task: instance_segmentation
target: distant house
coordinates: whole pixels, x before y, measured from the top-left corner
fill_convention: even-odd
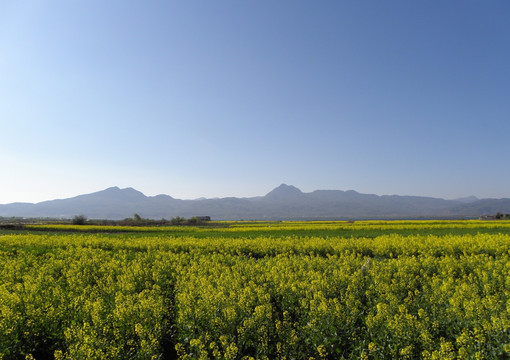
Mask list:
[[[498,220],[510,220],[510,214],[506,214],[498,212],[494,218]]]
[[[499,212],[495,215],[483,215],[478,218],[481,220],[510,220],[510,214],[506,214],[500,213]]]
[[[483,215],[479,217],[479,220],[494,220],[495,218],[495,216],[491,215]]]
[[[211,217],[209,216],[196,216],[196,218],[200,221],[210,221],[211,219]]]

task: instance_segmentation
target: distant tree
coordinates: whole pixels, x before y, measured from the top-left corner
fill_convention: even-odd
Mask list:
[[[182,217],[176,216],[178,217],[173,217],[170,221],[171,224],[174,225],[183,225],[185,223],[186,219]]]
[[[200,221],[197,217],[193,217],[189,219],[188,219],[187,223],[190,225],[196,225],[200,223]]]
[[[139,214],[135,213],[133,217],[134,221],[137,222],[141,222],[143,220]]]
[[[75,225],[84,225],[87,221],[87,220],[86,216],[82,215],[77,215],[72,219],[72,223]]]

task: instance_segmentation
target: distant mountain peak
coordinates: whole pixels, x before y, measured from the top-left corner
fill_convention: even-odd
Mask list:
[[[461,203],[466,203],[466,204],[475,202],[479,200],[476,196],[467,196],[469,197],[458,198],[454,200]]]
[[[122,199],[142,199],[147,197],[143,193],[135,189],[130,187],[121,189],[117,186],[113,186],[101,191],[96,192],[91,194],[81,195],[79,197],[88,196],[94,196],[111,198]]]
[[[299,196],[303,194],[301,190],[294,186],[285,184],[281,184],[281,185],[271,191],[267,194],[264,196],[267,198],[280,199],[284,199],[291,198],[297,196]]]

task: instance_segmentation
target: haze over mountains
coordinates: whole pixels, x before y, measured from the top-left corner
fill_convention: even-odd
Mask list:
[[[177,217],[209,216],[214,220],[289,219],[369,219],[424,218],[452,218],[477,217],[481,215],[501,213],[510,213],[510,199],[480,199],[470,197],[454,200],[448,200],[430,197],[362,194],[352,190],[347,191],[335,190],[317,190],[306,194],[294,186],[283,184],[263,196],[247,198],[238,198],[232,197],[212,199],[180,200],[167,195],[147,196],[132,188],[121,189],[116,186],[97,192],[64,199],[46,201],[34,204],[30,203],[15,203],[0,205],[0,217],[42,217],[71,218],[76,215],[84,215],[92,219],[120,219],[131,217],[136,213],[145,218],[159,219]]]

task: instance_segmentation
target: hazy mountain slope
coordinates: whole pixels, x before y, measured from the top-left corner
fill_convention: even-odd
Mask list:
[[[362,194],[352,190],[347,191],[335,190],[317,190],[308,194],[293,186],[282,184],[265,195],[251,198],[238,198],[232,197],[217,199],[179,200],[167,195],[160,195],[149,197],[132,188],[121,189],[115,186],[98,192],[78,196],[71,198],[46,201],[37,204],[19,203],[0,205],[0,216],[45,217],[55,217],[70,218],[78,214],[97,219],[120,219],[132,216],[136,213],[143,217],[158,219],[164,218],[169,219],[176,216],[187,217],[207,215],[214,219],[264,219],[375,218],[444,217],[474,217],[485,214],[510,213],[510,199],[486,199],[478,200],[473,197],[456,200],[447,200],[429,197]]]
[[[483,199],[473,202],[457,205],[452,207],[447,211],[451,214],[458,214],[466,216],[494,215],[499,212],[501,213],[508,214],[510,213],[510,199],[506,198],[501,199]]]

